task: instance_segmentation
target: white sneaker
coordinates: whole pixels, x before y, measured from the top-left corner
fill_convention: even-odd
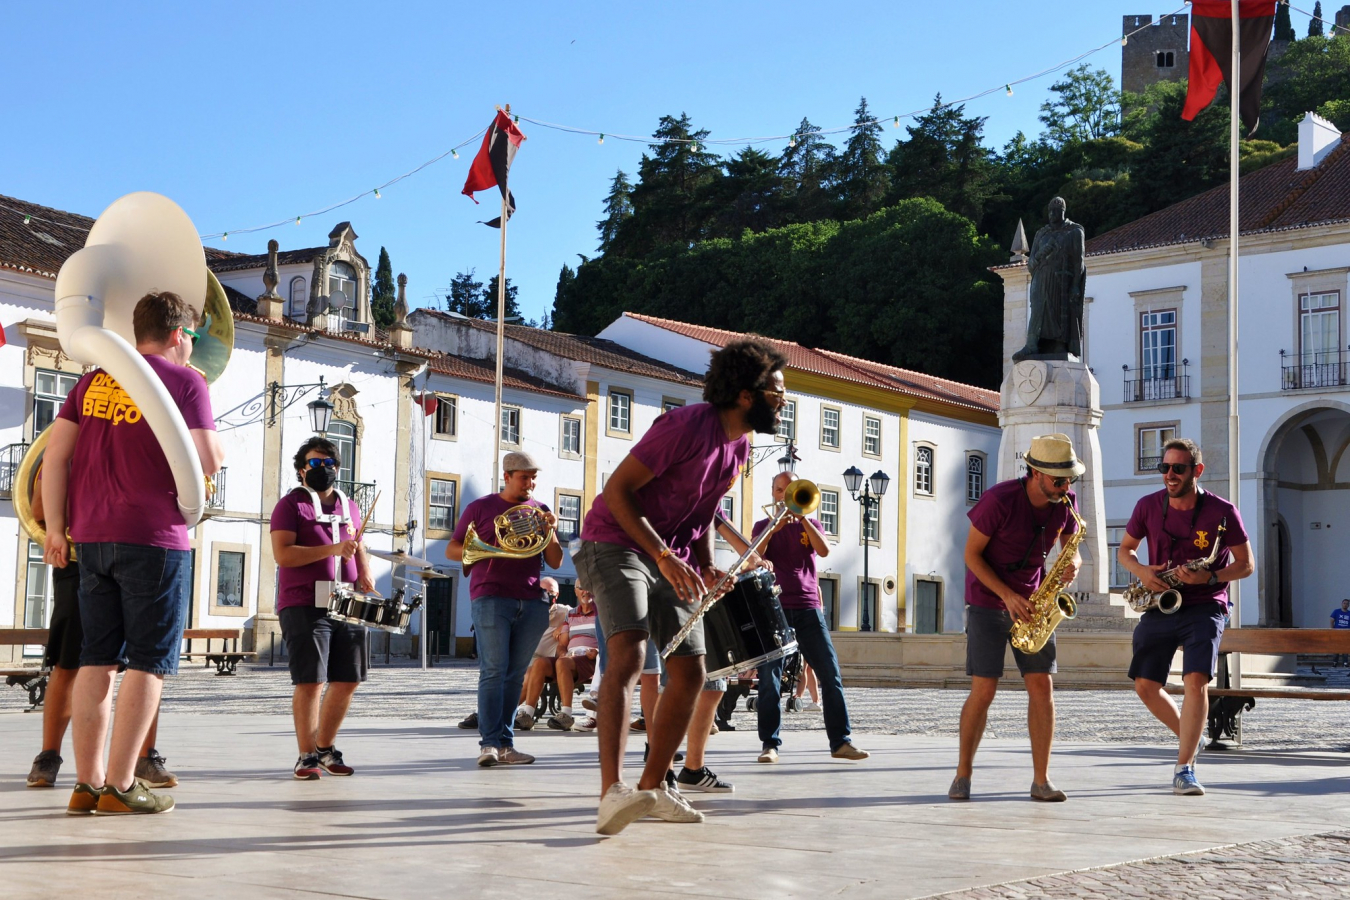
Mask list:
[[[682,823],[702,823],[705,818],[702,813],[694,809],[684,797],[676,791],[671,791],[667,785],[663,783],[656,791],[656,802],[649,814],[664,821]]]
[[[807,701],[803,707],[804,711],[818,712],[823,710],[823,707],[818,703],[814,701]]]
[[[638,791],[621,782],[615,782],[605,793],[600,802],[597,817],[596,832],[605,835],[617,834],[633,821],[650,813],[657,802],[656,792],[647,790]]]
[[[496,766],[499,762],[499,748],[492,746],[483,747],[477,760],[477,765],[481,767],[489,767]]]

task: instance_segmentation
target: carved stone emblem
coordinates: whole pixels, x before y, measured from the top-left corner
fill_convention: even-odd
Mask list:
[[[1047,367],[1043,361],[1026,360],[1018,363],[1013,368],[1012,379],[1014,390],[1018,399],[1023,406],[1032,406],[1045,387],[1047,376]]]

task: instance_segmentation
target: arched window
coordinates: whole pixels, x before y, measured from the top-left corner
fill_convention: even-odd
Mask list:
[[[934,456],[932,447],[918,446],[915,453],[915,464],[914,487],[915,493],[930,496],[934,494],[933,479],[933,462]]]
[[[291,318],[301,321],[306,319],[308,299],[308,285],[306,279],[300,275],[291,279],[289,289],[289,300],[287,314]]]
[[[345,421],[333,420],[329,425],[326,437],[336,445],[341,463],[341,470],[339,474],[339,481],[345,491],[349,491],[351,483],[355,481],[356,465],[356,430],[354,425]]]
[[[985,460],[983,456],[973,453],[968,455],[967,470],[967,501],[973,503],[978,501],[983,493],[985,481]]]
[[[350,320],[359,320],[356,311],[358,303],[356,272],[352,266],[343,262],[334,262],[329,265],[328,280],[328,293],[330,310],[335,310],[339,305],[346,310],[338,318],[343,322]]]

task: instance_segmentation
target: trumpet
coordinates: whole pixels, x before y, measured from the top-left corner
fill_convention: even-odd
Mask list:
[[[777,527],[788,515],[799,516],[810,515],[818,508],[821,500],[821,492],[814,482],[804,479],[798,479],[785,486],[785,501],[773,506],[774,514],[760,536],[747,546],[746,550],[737,560],[706,593],[703,600],[690,618],[661,652],[661,658],[665,659],[684,641],[706,611],[717,602],[730,584],[737,576],[751,555],[758,553],[767,543]]]
[[[462,564],[467,568],[487,559],[499,558],[512,559],[525,559],[540,554],[553,539],[554,531],[539,508],[526,504],[519,504],[508,509],[494,519],[496,546],[487,543],[481,539],[472,523],[468,527],[465,537]]]

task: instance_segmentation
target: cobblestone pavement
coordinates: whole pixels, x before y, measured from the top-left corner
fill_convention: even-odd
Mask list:
[[[403,665],[373,667],[369,681],[357,694],[348,715],[392,717],[455,723],[476,708],[476,662],[454,659],[426,671]],[[206,668],[185,668],[179,677],[166,679],[163,704],[166,713],[255,713],[289,715],[291,687],[284,663],[275,665],[242,665],[235,677],[219,677]],[[867,733],[956,737],[965,692],[959,690],[846,688],[852,729],[859,746],[865,746]],[[1061,691],[1057,693],[1057,740],[1136,744],[1165,744],[1175,739],[1148,714],[1131,690],[1112,691]],[[1338,702],[1258,700],[1256,708],[1243,716],[1244,745],[1265,751],[1342,750],[1350,747],[1345,731],[1346,705]],[[1001,691],[990,710],[986,739],[1026,739],[1026,695],[1018,690]],[[824,730],[820,712],[796,712],[783,715],[784,731]],[[1350,669],[1323,669],[1329,688],[1350,688]],[[755,729],[755,718],[742,701],[732,721],[740,729]]]
[[[1096,900],[1100,898],[1168,897],[1177,900],[1213,900],[1220,898],[1344,898],[1350,894],[1350,833],[1345,831],[1236,845],[1204,852],[1149,860],[937,895],[927,900]]]

